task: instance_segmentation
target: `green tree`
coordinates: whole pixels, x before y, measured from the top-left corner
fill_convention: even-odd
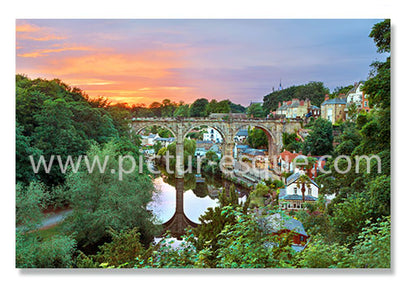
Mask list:
[[[210,101],[208,107],[208,113],[227,113],[231,112],[230,102],[229,100],[225,100],[218,102],[214,99]]]
[[[355,86],[351,85],[347,85],[349,86],[340,86],[335,88],[333,92],[330,96],[330,98],[332,98],[336,97],[340,95],[345,95]]]
[[[322,155],[330,155],[333,151],[333,128],[331,122],[321,118],[318,118],[314,123],[311,131],[307,137],[304,143],[303,148],[303,154]]]
[[[223,214],[227,216],[236,216],[236,221],[227,223],[220,233],[218,243],[220,247],[217,251],[217,267],[228,268],[287,268],[292,267],[295,252],[291,247],[290,236],[285,233],[281,234],[272,233],[266,226],[265,222],[271,219],[265,216],[256,216],[252,214],[243,213],[240,209],[235,209],[231,206],[228,206],[223,209]]]
[[[248,107],[246,111],[248,117],[255,118],[264,118],[266,115],[262,107],[262,104],[258,103],[254,103]]]
[[[175,110],[173,116],[176,117],[189,117],[190,115],[190,109],[188,104],[186,104],[180,103],[180,104]]]
[[[265,200],[270,194],[271,190],[266,184],[262,183],[258,183],[256,187],[252,190],[249,196],[250,200],[250,204],[249,207],[252,208],[256,207],[257,208],[264,207],[265,205]]]
[[[74,239],[70,236],[60,235],[56,235],[48,239],[43,239],[32,233],[30,234],[24,234],[20,232],[16,232],[16,268],[72,268],[74,263],[73,259],[73,255],[75,251],[76,243]]]
[[[373,114],[368,118],[367,123],[361,128],[361,133],[364,137],[364,141],[358,149],[359,150],[364,153],[372,152],[375,153],[385,150],[390,150],[390,137],[391,116],[390,105],[391,101],[390,82],[391,69],[390,60],[390,20],[385,20],[376,24],[375,24],[369,36],[373,38],[380,53],[387,53],[388,55],[385,62],[376,62],[372,64],[373,70],[370,75],[371,77],[364,84],[363,90],[368,96],[370,106],[375,108]]]
[[[331,232],[333,232],[336,240],[339,242],[351,245],[357,240],[360,232],[366,225],[366,223],[370,216],[371,212],[368,207],[369,207],[364,198],[357,195],[350,195],[342,202],[335,205],[332,217],[330,218],[331,228]]]
[[[161,117],[162,113],[162,104],[158,102],[152,102],[149,107],[149,109],[155,117]]]
[[[205,117],[209,115],[208,110],[208,104],[209,106],[208,100],[204,98],[201,98],[194,101],[190,108],[190,116],[193,117]]]
[[[71,232],[75,232],[79,247],[83,250],[89,249],[110,238],[108,228],[118,231],[137,227],[140,231],[144,242],[149,242],[158,230],[152,222],[153,218],[151,213],[145,208],[152,199],[151,194],[153,188],[151,180],[147,174],[136,171],[122,175],[121,181],[118,173],[120,157],[125,155],[120,153],[118,144],[108,143],[101,148],[95,145],[91,147],[87,155],[91,163],[96,157],[101,161],[101,167],[107,158],[105,172],[101,172],[97,167],[90,173],[86,167],[82,167],[77,173],[69,173],[67,183],[71,197],[71,204],[73,211],[70,217],[68,228]],[[129,171],[132,167],[132,161],[123,159],[122,165],[124,170]]]
[[[268,138],[264,131],[258,128],[255,128],[251,130],[248,130],[248,134],[247,141],[251,148],[267,148],[268,146]]]
[[[177,105],[175,102],[170,102],[172,101],[168,99],[164,99],[162,102],[161,111],[161,116],[164,117],[172,117],[176,109]]]
[[[301,188],[302,196],[302,203],[306,202],[305,201],[305,195],[306,187],[308,187],[309,188],[311,184],[310,178],[306,175],[301,175],[297,181],[296,183],[298,188]]]
[[[71,236],[60,235],[56,235],[50,238],[42,238],[37,231],[41,227],[41,223],[44,218],[42,211],[45,206],[47,195],[45,185],[35,181],[26,186],[18,182],[16,189],[16,223],[17,227],[16,232],[16,268],[65,268],[72,267],[73,262],[72,257],[75,250],[76,242]]]
[[[296,257],[298,266],[302,268],[333,268],[340,267],[349,268],[348,263],[343,264],[341,263],[349,260],[349,249],[344,244],[340,244],[335,242],[331,243],[328,242],[320,235],[313,237],[303,252],[298,253]]]
[[[374,223],[367,221],[368,226],[364,227],[358,238],[359,243],[354,246],[352,252],[351,267],[360,268],[390,268],[391,256],[390,258],[391,250],[391,223],[390,216],[386,218],[380,218]]]
[[[302,151],[302,143],[296,133],[287,133],[285,132],[282,134],[283,148],[289,151],[294,151],[299,152],[301,149]]]
[[[249,203],[242,204],[239,201],[238,195],[235,190],[234,185],[231,185],[229,192],[224,191],[219,194],[219,206],[212,208],[208,208],[205,214],[201,215],[199,219],[200,223],[193,231],[193,236],[189,240],[197,250],[208,250],[207,260],[212,267],[216,267],[216,253],[220,247],[218,243],[220,233],[228,223],[236,222],[235,214],[225,214],[224,207],[241,208],[245,213],[249,204]]]
[[[41,154],[41,150],[32,146],[30,142],[30,137],[23,135],[23,128],[17,121],[16,126],[16,178],[17,182],[22,182],[27,184],[32,181],[38,179],[38,176],[34,173],[29,160],[29,156],[31,155],[37,159]]]
[[[112,239],[112,241],[104,243],[103,245],[99,246],[99,250],[97,254],[88,256],[81,252],[77,259],[76,264],[78,268],[94,268],[102,266],[119,267],[131,268],[135,266],[136,262],[136,258],[144,255],[146,251],[140,240],[140,235],[137,228],[133,228],[133,229],[117,231],[110,229],[108,231]]]
[[[191,160],[195,159],[196,141],[194,140],[184,138],[184,165],[186,168],[189,164],[189,159],[191,156]],[[168,152],[170,157],[169,162],[169,166],[170,170],[174,170],[175,169],[176,159],[176,143],[175,141],[173,142],[167,146],[165,153]],[[191,162],[192,165],[192,161]]]
[[[246,109],[246,108],[239,104],[232,103],[232,102],[228,100],[229,101],[230,111],[233,113],[245,113]]]
[[[44,199],[46,196],[46,189],[45,185],[37,181],[33,181],[27,186],[19,182],[16,186],[16,224],[21,230],[25,232],[34,229],[38,227],[44,217],[42,211],[46,207],[44,204]]]

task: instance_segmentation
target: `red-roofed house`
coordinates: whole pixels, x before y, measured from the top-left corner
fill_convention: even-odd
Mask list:
[[[319,161],[320,157],[321,156],[310,156],[312,155],[307,156],[302,154],[302,152],[297,153],[293,152],[293,153],[286,150],[285,150],[279,155],[278,160],[278,164],[280,167],[280,171],[281,173],[288,172],[294,173],[304,169],[304,165],[300,163],[296,165],[295,164],[296,160],[299,159],[303,160],[304,158],[307,162],[307,158],[310,157],[314,158],[317,160],[312,169],[307,172],[307,175],[312,178],[316,177],[318,175],[319,171],[319,165],[323,170],[325,165],[325,160],[323,160]]]
[[[280,171],[281,173],[288,172],[294,172],[295,167],[293,162],[295,158],[303,154],[301,153],[302,152],[298,153],[293,152],[293,153],[286,150],[285,150],[279,155],[278,160],[278,164],[280,167]]]

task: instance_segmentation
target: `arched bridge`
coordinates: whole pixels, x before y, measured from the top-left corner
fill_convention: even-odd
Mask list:
[[[284,132],[289,133],[293,133],[301,128],[301,121],[297,120],[283,120],[261,119],[252,119],[232,118],[224,119],[202,118],[132,118],[132,127],[135,132],[138,133],[145,128],[154,125],[166,128],[173,134],[176,140],[176,178],[183,178],[183,170],[184,138],[190,131],[197,127],[206,126],[214,128],[220,133],[223,138],[223,146],[222,151],[223,155],[232,157],[235,143],[234,138],[240,129],[249,127],[262,129],[268,137],[268,148],[269,158],[272,163],[275,155],[279,154],[283,145],[282,140],[282,135]]]

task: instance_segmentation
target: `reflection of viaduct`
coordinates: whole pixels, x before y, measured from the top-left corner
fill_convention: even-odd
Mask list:
[[[163,224],[164,231],[169,230],[172,236],[179,239],[185,234],[185,229],[189,227],[196,227],[199,225],[192,221],[185,215],[183,206],[184,184],[184,179],[176,179],[175,187],[176,189],[176,209],[174,215],[168,221]]]
[[[193,129],[202,126],[206,126],[214,128],[220,133],[223,138],[223,147],[222,152],[224,156],[233,156],[234,142],[234,138],[240,129],[250,127],[262,129],[268,137],[268,152],[270,162],[274,162],[274,158],[280,151],[282,147],[282,132],[293,133],[301,128],[300,121],[294,120],[283,121],[266,119],[236,119],[230,118],[226,120],[206,118],[134,118],[132,122],[132,127],[137,134],[146,127],[155,125],[169,129],[173,134],[176,139],[176,178],[183,178],[184,170],[183,158],[184,152],[184,137]],[[226,165],[233,166],[233,162],[226,162]]]

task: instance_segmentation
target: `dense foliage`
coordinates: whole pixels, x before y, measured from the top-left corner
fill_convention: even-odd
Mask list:
[[[303,154],[308,155],[308,154],[315,155],[331,155],[333,151],[333,130],[332,123],[322,118],[319,118],[313,122],[312,130],[307,137],[303,145]]]
[[[329,89],[325,87],[322,82],[309,82],[308,84],[296,86],[292,86],[282,90],[274,91],[264,97],[263,104],[263,108],[267,113],[275,110],[278,108],[278,104],[284,101],[289,101],[295,98],[301,100],[309,99],[313,105],[320,107],[321,104],[324,100],[325,94],[329,94]]]
[[[71,267],[75,265],[73,257],[77,249],[92,254],[98,245],[111,240],[110,229],[118,232],[132,228],[138,228],[141,233],[141,240],[147,244],[158,229],[154,226],[152,214],[147,211],[146,206],[151,200],[153,186],[144,162],[139,165],[139,139],[129,132],[129,111],[125,105],[109,105],[105,99],[90,99],[79,89],[70,87],[58,80],[49,81],[41,79],[32,80],[22,75],[16,75],[16,223],[17,227],[16,242],[16,267]],[[45,210],[69,207],[74,210],[57,234],[42,232]],[[136,159],[136,170],[141,169],[140,173],[123,173],[119,181],[119,157],[127,155]],[[123,160],[123,171],[129,171],[131,163]],[[99,167],[104,166],[105,155],[110,157],[105,166],[105,172],[99,172]],[[53,166],[48,173],[45,169],[54,157]],[[95,164],[95,157],[99,157],[101,165]],[[44,159],[43,165],[39,160],[41,155]],[[33,167],[38,167],[38,173],[33,171]],[[94,165],[94,172],[87,170]],[[34,162],[32,167],[29,155]]]
[[[43,155],[48,162],[52,155],[60,155],[63,163],[65,163],[68,155],[75,157],[86,153],[93,142],[102,143],[107,143],[110,139],[128,135],[128,126],[123,113],[119,115],[120,111],[114,107],[107,108],[103,103],[91,100],[78,89],[70,87],[58,80],[49,81],[40,79],[31,80],[25,76],[16,75],[16,162],[17,180],[27,183],[34,179],[38,179],[49,185],[60,184],[64,182],[64,176],[60,171],[58,163],[54,165],[49,173],[45,173],[43,169],[36,175],[32,174],[31,164],[28,156],[33,154],[36,165],[39,158],[38,155]]]
[[[317,248],[317,252],[325,252],[325,249],[338,249],[344,254],[335,256],[353,256],[348,266],[359,267],[390,267],[390,196],[391,192],[390,145],[390,55],[385,62],[376,64],[369,80],[365,82],[365,92],[368,96],[372,109],[369,113],[359,114],[356,121],[344,123],[341,127],[342,134],[334,140],[339,144],[334,150],[333,157],[327,163],[329,173],[321,175],[315,181],[323,185],[321,192],[325,194],[332,194],[336,196],[323,212],[315,211],[308,216],[304,211],[299,214],[311,234],[319,236],[316,243],[312,244],[305,256]],[[374,38],[380,52],[390,52],[390,22],[386,20],[374,26],[370,36]],[[335,158],[340,155],[347,155],[352,159],[350,164],[347,158],[343,158],[337,162],[339,169],[347,172],[343,173],[337,172],[335,168]],[[334,260],[327,263],[322,267],[344,267]],[[376,158],[360,159],[360,155],[379,156],[380,162]],[[349,163],[353,168],[348,170]]]
[[[204,98],[196,99],[191,105],[183,102],[175,103],[168,99],[164,99],[161,103],[157,102],[153,102],[148,106],[142,105],[134,105],[127,108],[132,115],[136,117],[205,117],[212,113],[245,113],[246,108],[239,104],[232,103],[230,100],[226,100],[218,101],[214,99],[210,101]]]

